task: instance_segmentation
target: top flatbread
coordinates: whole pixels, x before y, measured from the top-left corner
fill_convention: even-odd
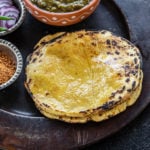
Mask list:
[[[107,31],[96,32],[92,31],[77,31],[79,32],[67,33],[57,33],[57,35],[44,37],[44,45],[41,40],[29,61],[26,70],[27,79],[26,82],[26,87],[31,94],[35,103],[39,103],[47,108],[51,114],[63,116],[78,117],[86,116],[96,111],[100,112],[102,111],[106,111],[118,104],[130,98],[131,93],[138,87],[141,81],[142,72],[141,69],[141,59],[139,50],[133,45],[125,39],[116,36]]]

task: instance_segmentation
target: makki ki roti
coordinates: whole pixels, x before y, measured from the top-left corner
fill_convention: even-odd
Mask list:
[[[43,38],[35,47],[35,51],[33,52],[26,68],[26,73],[27,77],[26,84],[27,89],[32,96],[35,104],[40,103],[42,108],[44,106],[50,118],[55,118],[50,116],[57,116],[58,118],[63,116],[70,117],[85,117],[95,113],[102,113],[130,99],[132,94],[142,81],[143,74],[141,70],[141,56],[139,51],[136,47],[126,40],[120,37],[118,37],[107,31],[83,31],[85,30],[71,33],[58,33],[53,35],[49,35]]]
[[[125,109],[126,111],[127,106],[130,106],[135,103],[136,100],[139,96],[141,91],[142,85],[142,81],[139,86],[135,91],[135,92],[132,93],[129,99],[115,106],[111,109],[109,109],[106,111],[100,113],[96,112],[95,114],[95,112],[87,116],[81,117],[75,117],[61,116],[49,113],[48,108],[47,110],[47,106],[46,108],[45,105],[38,103],[38,101],[36,102],[36,106],[42,114],[43,114],[49,118],[61,120],[69,123],[84,123],[92,120],[96,122],[102,121],[110,118],[124,111]],[[143,78],[144,77],[140,78],[143,79]]]

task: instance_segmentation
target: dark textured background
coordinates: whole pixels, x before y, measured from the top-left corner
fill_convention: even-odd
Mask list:
[[[142,112],[143,113],[139,116],[127,126],[117,133],[106,139],[100,142],[90,146],[84,149],[85,150],[150,150],[150,106],[149,106]]]
[[[88,147],[84,149],[87,150],[137,150],[150,150],[150,104],[137,118],[119,132],[112,136],[98,143]],[[141,49],[143,57],[146,59],[149,59],[150,43],[150,0],[114,0],[120,8],[124,15],[127,20],[129,27],[131,35],[131,41],[134,43]]]

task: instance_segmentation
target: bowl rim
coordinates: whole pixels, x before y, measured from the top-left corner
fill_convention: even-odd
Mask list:
[[[72,15],[76,13],[79,13],[88,8],[94,3],[96,3],[96,4],[100,2],[102,0],[90,0],[90,2],[88,4],[81,8],[81,9],[69,12],[51,12],[40,8],[34,4],[29,0],[24,0],[27,4],[28,2],[28,6],[29,4],[31,8],[32,7],[40,12],[42,12],[48,15],[62,16],[63,14],[63,16],[68,15]]]
[[[14,3],[18,2],[19,6],[20,4],[20,10],[21,8],[19,18],[15,25],[7,30],[7,31],[0,32],[0,36],[3,36],[11,33],[16,30],[16,29],[20,27],[20,26],[23,22],[26,14],[26,11],[25,6],[22,0],[13,0]]]
[[[2,45],[6,47],[13,53],[16,58],[17,62],[16,60],[16,70],[13,76],[6,82],[0,85],[0,90],[1,90],[7,87],[13,83],[14,83],[21,73],[22,72],[23,64],[23,59],[21,54],[19,50],[15,45],[10,42],[6,40],[0,39],[0,45]]]

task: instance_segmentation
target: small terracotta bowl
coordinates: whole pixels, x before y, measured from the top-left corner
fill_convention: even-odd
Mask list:
[[[66,26],[78,23],[85,19],[92,14],[99,4],[100,2],[100,0],[91,0],[89,4],[88,4],[84,7],[76,11],[65,13],[59,13],[51,12],[41,9],[34,4],[29,0],[24,0],[25,5],[28,11],[37,19],[42,22],[50,25],[59,26]]]
[[[0,90],[1,90],[9,86],[16,81],[16,80],[19,76],[22,70],[23,64],[23,59],[21,54],[18,48],[10,42],[2,39],[0,39],[0,51],[3,52],[8,55],[13,59],[11,60],[14,60],[16,67],[16,69],[14,75],[12,75],[12,76],[9,80],[2,84],[0,84]]]

